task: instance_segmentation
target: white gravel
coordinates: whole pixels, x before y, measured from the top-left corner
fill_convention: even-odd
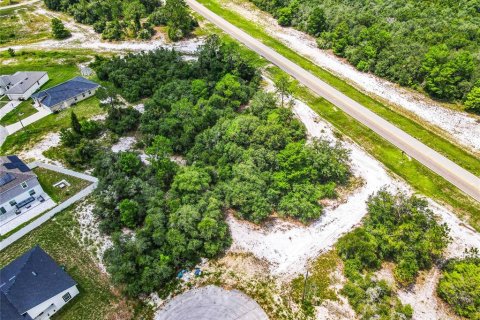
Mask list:
[[[475,151],[480,151],[480,117],[447,108],[420,93],[403,88],[393,83],[370,74],[359,71],[342,59],[337,57],[328,51],[319,49],[316,44],[315,38],[292,28],[287,28],[279,26],[275,19],[268,14],[256,9],[253,5],[243,2],[239,4],[234,1],[223,2],[225,7],[232,9],[246,18],[262,26],[268,33],[299,53],[307,57],[321,67],[348,81],[362,91],[378,97],[411,113],[423,120],[441,129],[458,142]]]
[[[136,142],[136,138],[134,137],[120,137],[118,142],[111,147],[112,152],[118,153],[119,152],[124,152],[130,150]]]

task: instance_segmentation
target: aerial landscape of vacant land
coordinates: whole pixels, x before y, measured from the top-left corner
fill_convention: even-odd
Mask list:
[[[445,1],[227,0],[0,0],[0,319],[192,319],[207,320],[240,319],[480,319],[480,3],[476,0]]]

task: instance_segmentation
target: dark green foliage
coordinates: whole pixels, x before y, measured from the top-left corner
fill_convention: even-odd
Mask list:
[[[136,129],[139,124],[140,118],[140,113],[136,110],[132,108],[109,108],[107,118],[105,122],[105,127],[111,131],[117,134],[121,135],[133,130]]]
[[[71,125],[73,132],[75,132],[77,134],[81,134],[82,130],[82,127],[75,113],[72,111],[70,115],[71,115]]]
[[[447,302],[455,311],[458,315],[472,319],[480,319],[480,258],[477,253],[462,259],[454,259],[447,262],[442,269],[442,275],[437,288],[438,295]]]
[[[319,48],[332,49],[335,54],[345,58],[358,69],[378,75],[405,86],[423,89],[434,98],[450,101],[463,101],[480,75],[480,63],[479,59],[480,47],[480,16],[478,0],[442,1],[437,2],[419,1],[414,2],[403,0],[386,1],[296,0],[249,0],[262,9],[272,13],[281,25],[291,25],[298,29],[316,37]]]
[[[84,0],[80,1],[76,0],[44,0],[45,5],[52,10],[63,11],[73,16],[75,20],[81,23],[93,25],[95,31],[102,34],[102,38],[106,40],[120,40],[125,37],[132,38],[150,39],[154,32],[152,25],[169,25],[169,33],[174,41],[186,36],[197,26],[197,22],[192,18],[185,4],[182,0],[168,0],[163,7],[163,1],[157,0]],[[148,18],[148,22],[142,22],[143,18]]]
[[[15,57],[16,53],[14,49],[12,48],[8,48],[8,50],[7,50],[9,55],[12,57]]]
[[[70,37],[71,35],[70,31],[65,28],[62,22],[62,21],[57,18],[53,18],[51,21],[52,33],[53,38],[58,39],[64,39]]]
[[[371,196],[367,202],[368,214],[362,227],[356,229],[340,239],[337,245],[339,254],[345,263],[345,273],[349,281],[342,291],[349,299],[350,303],[363,319],[370,319],[376,315],[385,318],[401,319],[401,313],[411,319],[412,311],[409,306],[402,306],[398,299],[394,298],[389,287],[381,281],[372,280],[369,272],[379,269],[383,261],[390,261],[395,263],[394,276],[401,285],[409,285],[415,281],[418,271],[430,269],[433,264],[440,259],[443,251],[449,242],[447,225],[440,225],[436,222],[432,212],[428,208],[427,201],[413,196],[409,197],[400,193],[395,195],[381,189],[377,194]]]
[[[198,52],[198,61],[185,61],[174,51],[160,50],[106,60],[98,58],[92,65],[101,79],[109,81],[130,101],[147,98],[138,133],[142,137],[149,164],[142,162],[137,154],[130,152],[115,154],[103,151],[96,157],[94,174],[100,179],[96,194],[95,214],[101,219],[101,229],[113,235],[114,245],[105,255],[108,268],[115,282],[123,284],[127,293],[133,295],[151,292],[169,284],[178,270],[193,267],[203,257],[213,258],[230,246],[230,238],[224,216],[226,209],[234,209],[237,215],[252,221],[261,222],[276,210],[283,216],[296,218],[306,223],[319,217],[322,211],[321,198],[335,196],[335,185],[346,182],[349,176],[347,151],[339,146],[316,140],[306,145],[305,129],[288,108],[279,108],[274,94],[256,93],[259,80],[255,69],[236,53],[236,48],[222,44],[217,37],[210,37]],[[113,132],[123,133],[131,109],[118,107],[114,93],[99,89],[98,95],[108,112],[106,127]],[[179,165],[170,160],[173,154],[185,156],[186,162]],[[135,237],[119,235],[123,228],[133,229]],[[253,97],[249,107],[244,108]]]
[[[473,87],[469,94],[467,96],[465,103],[466,109],[473,112],[480,113],[480,86],[475,86],[477,87]]]

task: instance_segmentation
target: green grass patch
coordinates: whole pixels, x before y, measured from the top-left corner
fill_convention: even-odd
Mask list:
[[[13,45],[26,44],[44,40],[51,38],[50,22],[50,18],[42,14],[35,14],[35,4],[28,5],[12,8],[2,8],[0,3],[0,19],[1,23],[0,34],[0,45],[4,46]],[[8,1],[3,0],[1,3],[6,3],[8,6]]]
[[[309,315],[314,315],[314,306],[320,306],[324,300],[337,300],[338,298],[335,292],[331,287],[334,284],[332,278],[331,274],[338,266],[340,261],[336,251],[332,250],[318,257],[308,269],[309,275],[305,281],[305,275],[300,275],[291,281],[291,294],[294,301],[303,307],[305,312]]]
[[[33,171],[37,176],[38,180],[41,185],[43,189],[54,201],[58,203],[63,202],[91,184],[91,182],[75,177],[40,167],[38,167],[33,169]],[[52,185],[62,180],[65,180],[72,185],[63,188],[55,187]]]
[[[4,266],[33,247],[38,244],[60,265],[65,266],[68,273],[78,284],[80,293],[51,319],[74,320],[121,319],[146,319],[151,318],[151,310],[136,300],[128,300],[120,296],[117,289],[113,287],[106,275],[100,271],[92,257],[91,253],[81,246],[74,235],[74,230],[78,231],[78,223],[73,216],[74,207],[58,214],[55,218],[47,222],[20,239],[2,251],[0,257],[0,266]]]
[[[199,2],[234,25],[238,27],[284,56],[331,85],[335,88],[392,123],[398,127],[427,145],[476,175],[480,175],[480,162],[477,157],[457,146],[451,142],[435,133],[431,132],[421,125],[403,115],[398,113],[387,105],[381,103],[362,93],[341,79],[316,65],[312,62],[289,48],[278,40],[272,37],[260,26],[244,18],[243,16],[224,7],[216,0],[199,0]]]
[[[51,87],[80,75],[79,69],[77,65],[80,63],[87,63],[93,59],[94,53],[90,51],[80,50],[71,50],[67,51],[19,51],[15,57],[11,57],[5,52],[0,52],[1,74],[9,74],[19,71],[47,71],[50,80],[42,87],[42,90]],[[0,154],[15,153],[39,141],[41,137],[49,132],[56,132],[63,128],[69,127],[70,123],[70,112],[64,110],[47,116],[8,137],[0,149]],[[97,97],[91,97],[70,107],[69,110],[74,110],[77,115],[80,119],[86,119],[105,112],[100,108]],[[8,64],[2,65],[7,60]],[[98,81],[94,77],[93,81]]]
[[[0,120],[0,125],[6,126],[9,125],[13,124],[30,116],[36,113],[38,111],[33,107],[31,100],[26,101],[22,101],[18,106],[8,113],[1,119]]]

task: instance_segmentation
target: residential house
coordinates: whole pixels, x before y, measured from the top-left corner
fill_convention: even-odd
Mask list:
[[[49,80],[47,72],[29,71],[25,72],[21,72],[17,72],[12,75],[4,75],[0,76],[0,94],[6,94],[10,100],[26,100],[45,83]]]
[[[21,213],[21,210],[33,205],[37,201],[43,202],[45,194],[35,174],[16,156],[2,156],[0,159],[0,221],[5,219],[8,216]]]
[[[32,97],[37,105],[53,112],[64,109],[89,97],[94,95],[99,86],[99,84],[79,76],[53,87],[35,94]]]
[[[21,256],[16,259],[0,270],[0,319],[11,320],[47,320],[74,297],[79,294],[76,282],[68,275],[66,271],[55,262],[41,247],[37,245]]]

